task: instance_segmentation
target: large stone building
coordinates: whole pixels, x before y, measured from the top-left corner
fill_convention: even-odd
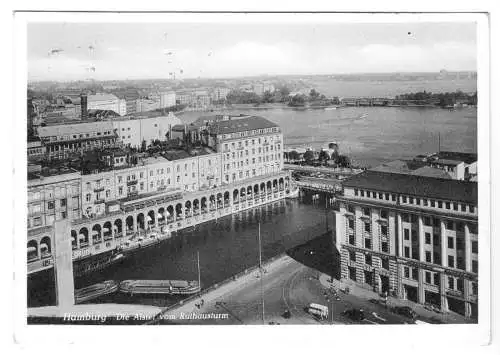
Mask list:
[[[477,317],[478,276],[478,195],[476,183],[446,179],[371,171],[367,171],[343,181],[344,193],[338,198],[339,209],[336,213],[336,244],[341,256],[341,278],[350,280],[380,292],[387,291],[399,297],[423,304],[430,303],[439,307],[444,311],[451,310],[468,316]]]
[[[38,128],[38,135],[48,158],[53,158],[62,159],[67,158],[70,154],[83,152],[97,148],[109,148],[121,144],[132,147],[141,147],[143,140],[148,144],[155,140],[165,141],[172,126],[182,122],[170,112],[168,116],[144,117],[139,117],[127,116],[105,121],[81,122],[73,124],[60,124],[47,126]]]
[[[35,219],[41,207],[29,207],[28,272],[34,272],[52,267],[51,222],[63,218],[71,218],[71,236],[74,260],[116,249],[129,236],[143,232],[150,227],[163,228],[173,231],[248,208],[283,199],[289,192],[290,175],[282,170],[281,133],[278,126],[261,117],[247,117],[224,122],[212,121],[203,132],[211,144],[198,145],[186,151],[179,149],[168,149],[157,156],[139,157],[135,162],[124,153],[118,154],[117,149],[109,149],[99,156],[106,162],[106,169],[99,171],[89,170],[89,174],[81,174],[73,170],[69,176],[68,171],[44,170],[44,176],[34,173],[28,175],[29,204],[39,203],[40,198],[37,192],[54,189],[54,195],[46,195],[47,208],[43,210],[43,220]],[[49,251],[42,256],[40,246],[42,239]],[[130,128],[135,134],[140,128]],[[60,189],[66,186],[64,194]]]

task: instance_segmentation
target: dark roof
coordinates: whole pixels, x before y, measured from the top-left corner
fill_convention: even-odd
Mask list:
[[[476,204],[478,198],[477,183],[421,176],[373,171],[369,170],[353,176],[343,181],[343,186],[372,190],[383,191],[430,198],[459,201]]]
[[[233,118],[229,120],[219,121],[214,123],[210,125],[210,129],[212,133],[221,134],[226,134],[245,131],[270,128],[274,127],[278,127],[278,125],[262,117],[258,116],[249,116],[251,117],[239,118]]]
[[[463,161],[467,164],[470,164],[477,161],[477,154],[473,153],[454,152],[448,151],[441,151],[436,155],[441,159],[454,160]]]

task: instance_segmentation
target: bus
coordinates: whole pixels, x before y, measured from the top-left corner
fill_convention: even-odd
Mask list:
[[[321,319],[326,319],[328,316],[329,312],[328,307],[323,305],[312,303],[308,306],[308,313],[309,313],[320,318]]]

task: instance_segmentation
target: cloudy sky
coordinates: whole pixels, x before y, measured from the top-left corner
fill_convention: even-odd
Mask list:
[[[92,78],[97,79],[169,78],[169,73],[175,72],[177,78],[216,77],[230,77],[269,74],[326,74],[345,73],[437,71],[441,69],[452,70],[476,70],[476,32],[474,23],[397,23],[393,24],[313,23],[280,24],[258,23],[172,23],[168,24],[152,23],[29,23],[28,28],[28,76],[30,80],[67,80]]]

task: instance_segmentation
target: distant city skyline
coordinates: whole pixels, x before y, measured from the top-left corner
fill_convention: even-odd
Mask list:
[[[60,81],[83,80],[171,79],[174,72],[177,79],[207,78],[231,78],[267,75],[330,75],[379,73],[438,72],[443,69],[450,71],[477,71],[476,28],[474,23],[418,23],[341,23],[335,24],[317,23],[276,24],[180,23],[161,24],[157,23],[28,23],[28,80],[33,81]]]

